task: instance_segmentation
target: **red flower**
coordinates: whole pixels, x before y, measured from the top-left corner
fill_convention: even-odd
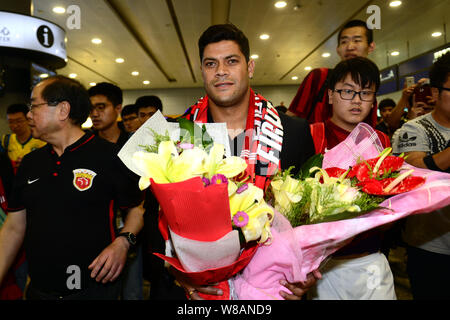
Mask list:
[[[362,187],[362,191],[369,194],[382,196],[395,195],[407,192],[412,190],[420,186],[425,183],[425,178],[416,176],[408,176],[393,188],[389,191],[386,191],[386,187],[396,178],[388,178],[381,180],[372,179],[368,179],[364,181],[359,183],[358,186]]]
[[[350,178],[356,177],[359,181],[363,181],[377,177],[381,176],[387,172],[394,172],[400,169],[404,162],[404,158],[400,157],[392,156],[387,156],[382,162],[374,177],[373,171],[380,157],[375,158],[360,162],[358,165],[353,166],[347,177]]]
[[[329,176],[330,177],[334,177],[338,178],[348,170],[346,170],[336,167],[331,167],[326,169],[325,170]]]

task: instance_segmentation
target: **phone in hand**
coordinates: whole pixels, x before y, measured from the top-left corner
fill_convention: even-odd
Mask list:
[[[431,86],[427,83],[425,83],[425,84],[417,86],[414,90],[415,102],[422,102],[426,104],[428,104],[428,101],[427,96],[432,96],[431,90]]]
[[[412,76],[408,76],[410,77],[406,77],[405,80],[406,84],[406,88],[410,87],[410,86],[414,85],[415,81],[414,77]]]

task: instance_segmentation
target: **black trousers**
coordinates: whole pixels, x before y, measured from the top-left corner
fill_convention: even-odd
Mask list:
[[[34,287],[31,281],[25,294],[26,300],[118,300],[120,297],[122,285],[122,278],[121,276],[113,282],[109,282],[105,284],[99,283],[94,283],[89,287],[83,290],[78,290],[72,294],[66,295],[61,295],[54,293],[44,292]]]
[[[431,300],[450,299],[450,255],[440,254],[409,246],[407,248],[407,272],[409,276],[413,298],[416,300]]]

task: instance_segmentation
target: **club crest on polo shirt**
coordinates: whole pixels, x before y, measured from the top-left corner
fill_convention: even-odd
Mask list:
[[[88,169],[76,169],[72,171],[74,175],[73,184],[78,191],[85,191],[89,189],[90,189],[93,184],[94,177],[98,174]]]

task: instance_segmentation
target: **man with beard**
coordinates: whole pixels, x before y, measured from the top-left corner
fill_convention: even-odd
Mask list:
[[[224,122],[227,126],[232,154],[244,158],[248,165],[245,173],[255,185],[264,190],[270,182],[270,176],[280,169],[287,169],[291,166],[295,166],[295,173],[305,161],[314,154],[314,146],[307,122],[302,119],[295,119],[277,112],[270,102],[250,88],[250,80],[253,76],[255,68],[255,62],[249,58],[249,45],[248,40],[241,30],[230,24],[210,26],[203,34],[198,41],[202,75],[205,89],[207,95],[186,111],[185,117],[196,122]],[[307,289],[320,278],[320,273],[312,272],[305,283],[282,283],[292,294],[283,291],[279,292],[285,299],[300,299]],[[215,295],[222,295],[221,290],[211,287],[195,286],[183,280],[177,273],[177,279],[191,299],[200,299],[198,292]]]

